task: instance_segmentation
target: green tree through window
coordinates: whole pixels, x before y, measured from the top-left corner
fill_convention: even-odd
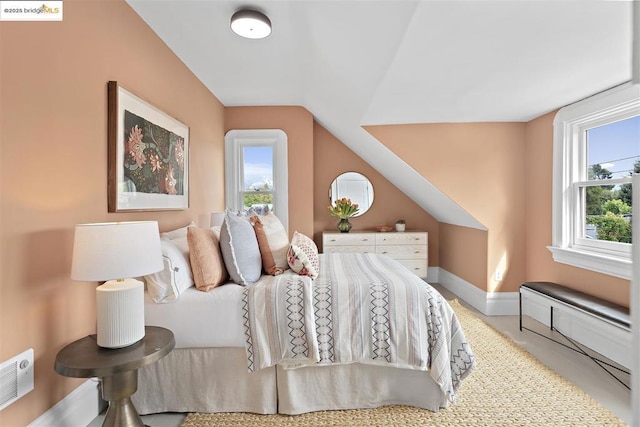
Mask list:
[[[630,214],[631,210],[631,184],[623,184],[616,190],[614,186],[603,185],[586,187],[586,212],[587,218],[586,222],[596,227],[597,237],[600,240],[604,240],[625,243],[632,243],[631,235],[632,231]],[[593,179],[606,180],[611,178],[611,173],[599,165],[594,165],[589,168],[589,178]],[[640,161],[636,161],[634,169],[636,170],[640,169]],[[625,197],[628,191],[629,197]],[[628,185],[628,189],[623,188]],[[629,203],[625,202],[629,199]]]

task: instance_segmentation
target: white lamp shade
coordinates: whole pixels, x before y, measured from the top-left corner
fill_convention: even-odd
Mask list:
[[[133,278],[153,273],[162,270],[163,266],[158,225],[156,221],[138,221],[132,222],[81,224],[75,226],[74,244],[71,275],[72,280],[85,281],[105,281],[115,279]]]

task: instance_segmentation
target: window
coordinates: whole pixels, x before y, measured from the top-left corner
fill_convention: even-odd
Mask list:
[[[247,211],[250,207],[260,213],[270,210],[274,212],[286,228],[288,227],[288,209],[287,136],[282,130],[272,129],[264,130],[230,130],[225,137],[225,172],[226,204],[228,208],[237,211]]]
[[[640,87],[636,85],[626,85],[605,92],[559,110],[554,122],[553,238],[553,246],[549,247],[555,261],[627,279],[631,279],[631,209],[632,205],[631,190],[632,173],[640,173]]]

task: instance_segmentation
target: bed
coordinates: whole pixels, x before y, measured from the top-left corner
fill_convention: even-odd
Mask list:
[[[319,254],[319,271],[315,280],[288,270],[278,276],[262,275],[258,281],[245,287],[229,282],[204,293],[193,287],[184,290],[177,301],[157,305],[148,293],[145,297],[146,324],[165,327],[175,332],[176,347],[167,357],[140,370],[138,391],[132,399],[140,414],[164,412],[239,412],[297,414],[321,410],[370,408],[393,404],[401,404],[437,411],[454,403],[460,382],[474,369],[475,360],[453,310],[439,292],[395,261],[380,254]]]

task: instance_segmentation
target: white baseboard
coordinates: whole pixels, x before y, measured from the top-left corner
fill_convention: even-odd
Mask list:
[[[438,267],[428,267],[427,270],[427,276],[426,281],[429,283],[439,283],[439,274],[440,268]]]
[[[548,327],[550,326],[550,308],[553,307],[553,319],[554,327],[563,334],[575,340],[581,344],[616,362],[627,368],[631,366],[633,358],[631,330],[597,317],[589,313],[546,296],[537,292],[522,288],[522,299],[523,315],[528,316]],[[524,325],[528,326],[525,318]]]
[[[89,379],[66,396],[54,406],[31,423],[30,422],[29,427],[44,427],[85,426],[89,424],[100,414],[101,410],[99,382],[94,379]]]
[[[486,314],[491,316],[506,315],[519,315],[519,292],[495,292],[493,293],[487,293],[486,298]]]
[[[438,273],[433,273],[433,276],[438,278],[437,282],[475,308],[482,313],[489,316],[502,315],[517,315],[519,312],[519,297],[518,292],[510,292],[490,293],[483,291],[477,287],[461,278],[439,267],[429,267],[429,278],[432,274],[431,269],[438,269]]]

